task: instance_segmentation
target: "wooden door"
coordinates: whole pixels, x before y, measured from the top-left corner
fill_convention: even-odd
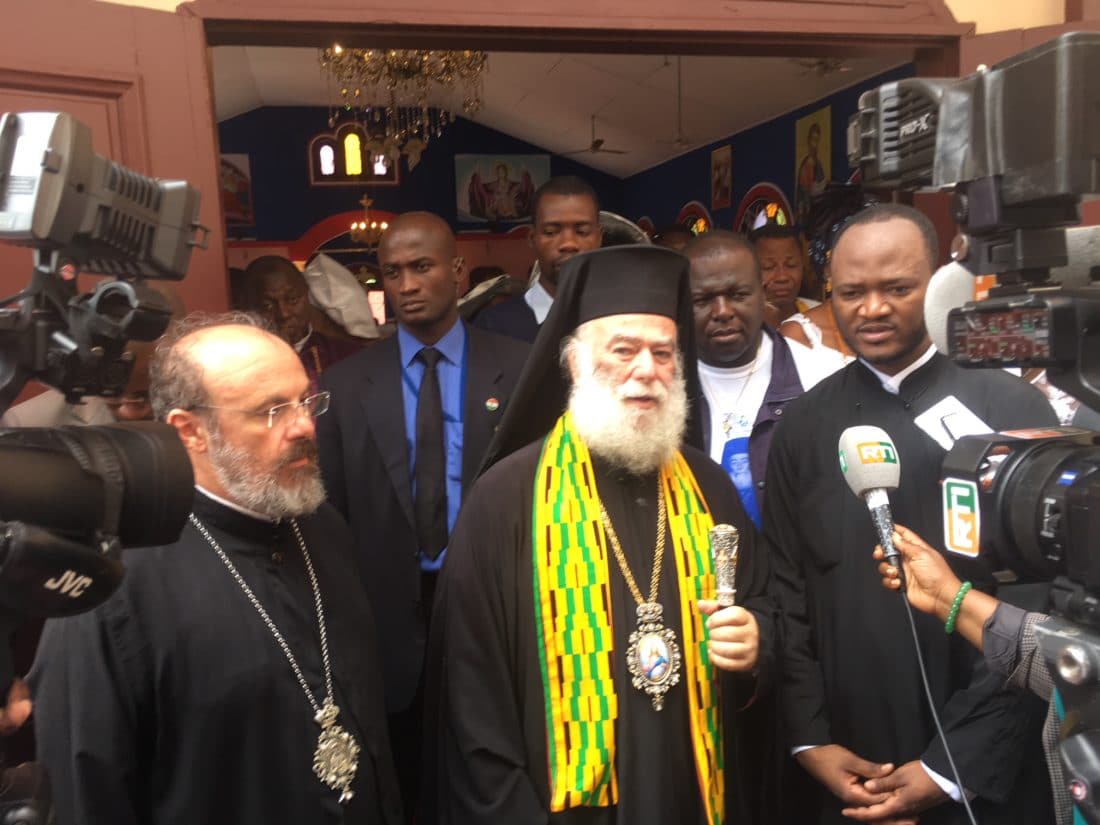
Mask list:
[[[95,151],[146,175],[187,180],[202,191],[201,222],[211,229],[207,251],[195,251],[187,278],[177,288],[188,309],[217,310],[227,307],[224,235],[218,188],[217,144],[202,22],[190,15],[122,6],[93,0],[6,0],[4,7],[4,34],[0,57],[0,111],[66,111],[91,127]],[[9,296],[27,283],[32,253],[0,243],[0,295]]]

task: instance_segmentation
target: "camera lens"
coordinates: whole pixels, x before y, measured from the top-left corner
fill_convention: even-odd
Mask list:
[[[101,533],[117,536],[123,546],[147,546],[171,543],[177,539],[193,502],[193,478],[189,460],[175,430],[161,423],[143,422],[124,425],[11,430],[0,434],[0,456],[9,471],[0,478],[0,519],[22,521],[68,535],[89,538]]]
[[[1095,518],[1095,502],[1090,507],[1089,498],[1095,499],[1100,489],[1100,446],[1088,446],[1067,441],[1052,440],[1039,442],[1017,453],[1000,472],[995,492],[995,508],[1000,514],[1003,539],[997,542],[1000,560],[1019,573],[1039,579],[1049,579],[1065,572],[1075,579],[1088,573],[1088,538],[1079,534],[1090,517]]]

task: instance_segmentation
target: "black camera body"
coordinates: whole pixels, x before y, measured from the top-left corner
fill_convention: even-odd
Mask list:
[[[1100,434],[1083,429],[1064,427],[1003,432],[962,438],[943,460],[943,488],[946,549],[962,555],[975,555],[993,550],[998,563],[1026,579],[1046,582],[1063,575],[1089,592],[1100,594],[1100,559],[1090,546],[1100,534]],[[1100,628],[1100,615],[1094,627]]]
[[[1081,199],[1100,192],[1100,34],[1073,32],[963,79],[907,79],[864,93],[848,131],[849,159],[861,168],[864,186],[890,188],[952,190],[952,214],[962,229],[952,244],[953,258],[975,274],[995,274],[998,282],[985,301],[972,301],[972,284],[933,281],[926,296],[925,317],[944,319],[944,330],[929,329],[933,338],[962,367],[1044,367],[1049,383],[1100,410],[1100,232],[1077,229]],[[1100,433],[1074,428],[1050,428],[961,437],[945,458],[942,486],[946,550],[973,557],[980,553],[993,566],[1021,578],[1051,582],[1052,619],[1038,626],[1039,647],[1054,679],[1062,719],[1061,760],[1074,804],[1089,823],[1100,822]],[[1069,266],[1056,280],[1051,271]]]
[[[163,333],[172,315],[163,296],[143,283],[144,278],[183,279],[194,248],[205,246],[205,228],[198,223],[199,192],[184,182],[147,178],[93,152],[90,129],[65,114],[52,113],[0,114],[0,240],[34,248],[35,265],[29,285],[0,303],[0,412],[4,412],[31,378],[60,390],[71,403],[87,395],[120,396],[134,366],[129,341],[153,341]],[[193,478],[190,461],[173,428],[152,422],[117,426],[0,430],[0,597],[0,704],[4,704],[13,675],[6,637],[24,618],[65,616],[89,610],[110,596],[123,578],[120,548],[165,544],[177,540],[192,506]],[[30,764],[4,770],[0,780],[0,823],[30,825],[50,821],[48,780],[37,766]],[[85,294],[78,291],[77,276],[83,271],[114,276]]]
[[[1096,259],[1082,262],[1070,258],[1073,234],[1082,198],[1100,192],[1100,34],[1071,32],[991,68],[962,79],[908,79],[889,83],[863,94],[848,130],[849,159],[860,168],[866,187],[952,190],[954,216],[962,229],[952,244],[953,257],[975,274],[996,274],[997,285],[986,300],[934,307],[933,301],[961,293],[929,286],[925,318],[944,317],[945,329],[929,331],[960,366],[986,368],[1045,368],[1048,382],[1100,410],[1100,244],[1080,247]],[[1089,464],[1098,448],[1094,433],[1056,430],[1027,436],[1007,434],[961,438],[945,460],[945,475],[970,485],[983,550],[996,564],[1031,578],[1049,579],[1062,574],[1100,595],[1100,575],[1086,575],[1097,532],[1064,530],[1070,516],[1060,484],[1050,482],[1050,461]],[[1074,496],[1098,482],[1090,471],[1070,485]],[[1074,509],[1073,522],[1095,523]],[[1057,280],[1051,272],[1076,264]],[[979,546],[977,532],[967,554]],[[950,516],[945,498],[945,524]]]
[[[184,182],[150,179],[94,153],[89,127],[62,113],[3,114],[0,118],[0,240],[34,248],[35,266],[30,285],[0,306],[0,410],[6,409],[31,377],[63,391],[71,402],[85,395],[119,396],[126,384],[133,363],[124,349],[128,341],[153,341],[163,333],[172,313],[161,295],[141,282],[143,278],[183,279],[194,247],[205,247],[206,231],[198,222],[199,193]],[[116,276],[83,295],[77,291],[77,274],[83,270]]]
[[[163,333],[172,315],[165,299],[142,279],[183,279],[194,248],[205,245],[205,228],[198,223],[199,193],[183,181],[164,181],[146,177],[94,153],[89,128],[65,114],[54,113],[0,114],[0,240],[33,248],[36,265],[26,288],[0,303],[0,412],[5,410],[31,377],[58,390],[72,403],[87,395],[117,396],[124,392],[134,361],[125,348],[129,341],[153,341]],[[26,616],[53,617],[87,610],[107,597],[122,579],[118,548],[166,543],[177,537],[186,519],[192,492],[191,465],[173,429],[163,425],[0,430],[0,454],[6,468],[19,468],[0,479],[0,624]],[[78,292],[78,275],[84,270],[113,276],[86,293]],[[11,669],[0,646],[0,691],[7,692]],[[67,506],[57,507],[56,496],[64,489]]]
[[[999,65],[962,79],[904,79],[864,93],[848,129],[849,162],[860,167],[865,187],[951,190],[953,216],[962,229],[952,244],[953,258],[975,274],[996,275],[998,283],[986,301],[966,303],[947,312],[949,353],[961,365],[979,367],[1046,367],[1051,383],[1100,409],[1100,257],[1071,282],[1054,280],[1051,270],[1073,264],[1067,229],[1080,223],[1080,200],[1100,192],[1100,33],[1070,33],[1023,53]]]

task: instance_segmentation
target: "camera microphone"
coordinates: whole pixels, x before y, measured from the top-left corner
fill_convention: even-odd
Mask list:
[[[950,354],[948,327],[950,310],[972,301],[974,297],[975,276],[961,264],[956,262],[951,262],[940,268],[933,274],[925,293],[924,306],[925,325],[936,348],[940,353]]]
[[[866,501],[887,561],[901,573],[902,569],[899,555],[892,541],[893,522],[888,493],[897,489],[900,479],[900,463],[897,451],[889,435],[883,429],[873,426],[862,425],[846,428],[839,439],[839,462],[845,481],[855,494]]]

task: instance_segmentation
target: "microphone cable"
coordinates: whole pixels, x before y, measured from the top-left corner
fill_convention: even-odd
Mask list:
[[[922,682],[928,706],[950,767],[955,784],[959,791],[961,800],[971,825],[978,825],[971,807],[945,735],[935,706],[927,674],[912,607],[909,602],[906,591],[906,581],[900,557],[896,567],[901,585],[900,591],[910,627]]]

